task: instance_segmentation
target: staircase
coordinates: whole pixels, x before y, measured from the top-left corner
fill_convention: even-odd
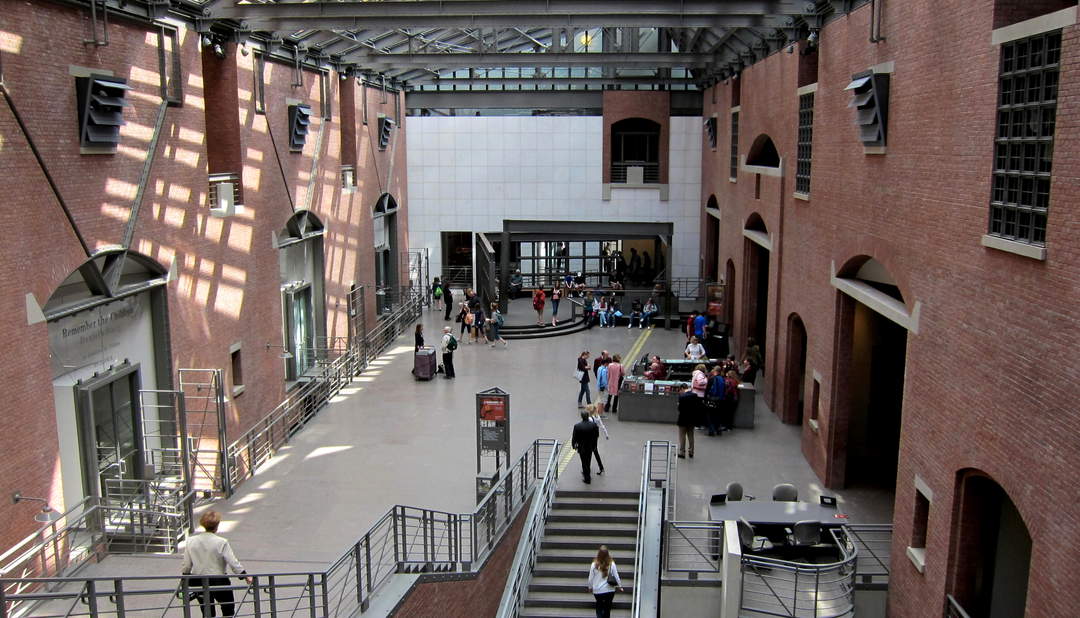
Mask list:
[[[595,618],[594,598],[587,588],[588,568],[600,544],[608,547],[616,563],[625,591],[616,593],[612,617],[629,617],[631,606],[638,505],[638,492],[558,491],[548,520],[525,606],[519,618],[542,617]]]
[[[507,340],[516,340],[546,338],[575,333],[586,329],[584,318],[579,316],[575,319],[562,321],[558,326],[552,327],[549,322],[543,326],[535,325],[505,325],[500,331],[501,336]]]

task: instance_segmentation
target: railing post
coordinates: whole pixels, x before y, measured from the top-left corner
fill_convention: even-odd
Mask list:
[[[90,616],[96,616],[98,612],[97,603],[95,582],[92,580],[87,580],[85,587],[85,592],[87,599],[88,611]]]
[[[115,611],[117,618],[124,618],[125,614],[125,606],[122,579],[117,578],[113,580],[114,592],[114,597]]]
[[[253,612],[256,617],[262,615],[261,608],[261,600],[258,576],[252,576],[252,583],[250,584],[252,592],[253,606]]]
[[[353,546],[353,556],[355,569],[356,591],[356,598],[358,606],[362,606],[363,600],[363,578],[362,580],[363,564],[361,554],[361,543],[363,543],[363,538]]]
[[[276,579],[274,575],[268,575],[269,591],[270,616],[277,616],[277,602]]]
[[[396,572],[401,570],[402,556],[405,550],[405,540],[402,536],[400,548],[398,535],[399,531],[398,513],[400,506],[396,505],[394,506],[393,511],[394,545],[394,552],[396,567]]]
[[[309,612],[310,618],[317,618],[316,610],[315,589],[314,575],[310,573],[307,576],[307,587],[309,603]]]
[[[320,575],[320,583],[323,611],[323,616],[330,616],[329,600],[327,586],[327,576],[325,572]],[[256,616],[259,616],[258,612],[256,612]]]

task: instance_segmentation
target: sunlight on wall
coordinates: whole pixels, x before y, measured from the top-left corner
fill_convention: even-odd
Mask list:
[[[263,161],[264,157],[263,151],[251,147],[247,148],[246,156],[248,159],[259,162]]]
[[[252,243],[253,227],[233,221],[230,226],[227,243],[230,248],[245,253],[250,253]]]
[[[128,219],[130,212],[130,208],[125,206],[120,206],[106,203],[102,205],[100,211],[102,215],[108,217],[121,221],[125,221]]]
[[[186,209],[177,207],[166,206],[156,203],[152,210],[154,218],[169,226],[177,228],[183,227],[186,213]],[[161,191],[159,188],[159,195]]]
[[[137,139],[148,143],[153,137],[154,128],[148,125],[132,122],[129,120],[121,127],[122,135],[125,139]]]
[[[133,198],[137,190],[137,185],[115,178],[109,178],[106,183],[105,192],[108,195],[123,198]]]
[[[242,308],[243,298],[243,288],[232,286],[218,281],[214,302],[214,311],[231,318],[238,319]]]
[[[261,177],[261,167],[244,164],[243,169],[243,185],[245,189],[258,190]]]
[[[160,78],[157,71],[150,71],[137,66],[132,66],[128,73],[128,81],[155,86],[160,86]],[[148,33],[148,36],[153,36],[155,40],[151,45],[156,46],[156,33]]]
[[[222,266],[221,278],[241,285],[246,284],[246,271],[238,267],[224,264]]]
[[[184,185],[175,184],[171,184],[168,189],[168,193],[167,197],[172,200],[183,202],[187,202],[190,198],[192,194],[192,190]]]
[[[178,128],[178,132],[176,138],[182,141],[197,145],[201,145],[203,142],[204,133],[200,132],[182,126]]]
[[[23,37],[13,33],[5,31],[0,31],[0,52],[15,54],[20,54],[23,41]]]

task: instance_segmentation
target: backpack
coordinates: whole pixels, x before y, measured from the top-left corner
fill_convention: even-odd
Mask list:
[[[456,338],[451,334],[448,343],[447,341],[446,349],[450,351],[454,351],[458,348],[458,344]]]
[[[706,399],[717,401],[721,401],[725,399],[726,381],[723,376],[712,376],[707,387],[706,395]]]
[[[434,290],[434,297],[437,298],[441,298],[443,293],[442,291],[442,287],[440,286],[436,286]]]
[[[504,326],[504,318],[501,312],[496,312],[495,317],[496,315],[496,323],[500,329]]]

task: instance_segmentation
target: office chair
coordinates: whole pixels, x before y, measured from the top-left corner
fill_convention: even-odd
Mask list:
[[[727,485],[726,491],[727,493],[727,501],[731,501],[754,500],[754,496],[745,493],[741,484],[737,482],[732,482]]]
[[[773,549],[773,544],[769,541],[767,537],[759,536],[755,536],[753,526],[744,518],[740,518],[737,522],[740,544],[744,550],[753,553],[761,552]]]
[[[775,501],[794,502],[798,501],[798,493],[797,489],[794,485],[786,483],[782,483],[776,485],[773,489],[772,499]]]
[[[818,521],[807,520],[797,522],[792,526],[791,533],[787,535],[788,544],[796,547],[818,545],[821,541],[821,523]]]

